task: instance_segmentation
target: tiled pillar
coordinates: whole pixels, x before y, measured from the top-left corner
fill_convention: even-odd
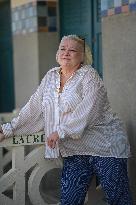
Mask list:
[[[14,64],[15,84],[15,89],[16,107],[21,107],[27,102],[29,98],[35,90],[41,80],[45,74],[51,67],[56,65],[55,56],[58,44],[57,19],[57,0],[50,1],[52,0],[45,1],[27,0],[21,0],[19,1],[15,0],[11,0],[12,20],[13,47]]]
[[[52,1],[51,0],[45,1],[37,1],[37,8],[38,26],[38,33],[39,51],[39,62],[40,80],[47,71],[48,70],[53,67],[56,66],[56,53],[58,46],[58,41],[59,37],[58,30],[58,26],[57,21],[58,23],[57,7],[58,5],[56,0]]]
[[[13,36],[14,58],[15,89],[16,103],[16,107],[21,107],[27,102],[29,98],[35,90],[41,80],[45,74],[48,70],[56,65],[56,53],[58,45],[58,40],[57,17],[57,1],[52,1],[50,0],[46,1],[40,0],[42,1],[16,0],[12,0],[11,4],[12,8],[12,30]],[[55,182],[54,180],[58,174],[54,170],[45,177],[48,178],[48,187],[55,189],[58,179]],[[56,195],[57,190],[53,191]],[[51,185],[50,181],[53,182]]]

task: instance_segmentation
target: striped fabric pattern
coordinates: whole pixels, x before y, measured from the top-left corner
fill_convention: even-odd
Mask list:
[[[125,158],[130,155],[129,146],[126,133],[122,123],[118,117],[112,111],[107,97],[107,93],[103,82],[96,71],[89,65],[86,65],[77,70],[73,76],[68,80],[64,86],[63,91],[59,94],[60,82],[60,67],[53,68],[46,74],[41,83],[26,105],[21,110],[18,117],[13,119],[10,123],[4,124],[2,127],[4,133],[7,137],[15,135],[26,134],[30,134],[44,130],[46,138],[47,137],[57,130],[60,138],[58,145],[60,153],[64,157],[74,155],[88,155],[108,157],[114,157]],[[48,157],[46,151],[44,157]],[[58,147],[56,152],[58,153]]]

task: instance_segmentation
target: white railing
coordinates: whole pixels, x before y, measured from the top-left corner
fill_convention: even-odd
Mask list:
[[[44,142],[45,137],[43,132],[39,132],[41,133],[36,133],[32,135],[18,136],[13,136],[15,137],[5,139],[4,141],[0,143],[0,205],[58,205],[60,197],[59,191],[60,187],[59,183],[60,179],[60,175],[63,164],[61,158],[50,160],[44,158],[45,149]],[[10,113],[0,114],[0,123],[8,122],[18,113],[14,112]],[[88,193],[86,197],[85,204],[88,200]]]
[[[44,156],[45,147],[44,146],[44,133],[36,133],[36,134],[24,136],[14,136],[13,138],[9,138],[0,143],[0,172],[1,176],[0,181],[0,205],[26,205],[27,201],[26,197],[28,194],[29,200],[32,202],[27,204],[40,205],[46,205],[51,203],[46,203],[46,200],[44,200],[40,192],[40,185],[43,177],[50,171],[56,168],[61,170],[62,166],[62,159],[49,160],[45,159]],[[36,145],[34,149],[33,149],[25,156],[25,146],[31,146]],[[12,167],[8,171],[4,173],[4,168],[6,164],[10,162],[12,160]],[[4,148],[9,148],[11,151],[4,154]],[[29,177],[26,176],[29,171]],[[51,204],[60,204],[56,202]],[[52,196],[52,201],[55,200]],[[12,151],[12,158],[10,154]]]

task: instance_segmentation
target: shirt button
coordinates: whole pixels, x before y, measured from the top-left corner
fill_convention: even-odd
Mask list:
[[[57,87],[56,92],[59,93],[59,88],[58,89]]]
[[[79,136],[72,136],[72,139],[79,139]]]

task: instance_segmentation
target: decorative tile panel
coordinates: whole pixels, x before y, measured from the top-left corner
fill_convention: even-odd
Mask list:
[[[120,5],[119,7],[115,7],[115,14],[120,14],[122,11],[122,7]]]
[[[32,2],[30,3],[16,7],[12,9],[12,31],[13,35],[29,33],[29,32],[33,32],[37,30],[37,10],[36,3]]]
[[[122,5],[128,5],[129,4],[129,0],[122,0]]]
[[[28,3],[28,4],[23,5],[16,7],[12,9],[12,31],[13,35],[30,33],[31,32],[41,31],[42,32],[56,32],[57,30],[56,11],[56,1],[49,1],[43,0],[39,0],[37,1]]]
[[[114,0],[114,6],[115,8],[118,7],[122,6],[122,0]]]
[[[108,7],[109,9],[114,8],[114,0],[110,0],[109,2],[108,0]]]
[[[110,16],[123,13],[136,12],[136,0],[101,0],[101,16],[103,17]]]
[[[104,11],[108,9],[108,1],[106,0],[101,0],[101,10]]]
[[[39,31],[40,32],[56,32],[57,30],[57,11],[56,6],[57,8],[57,2],[54,0],[50,1],[46,0],[38,0],[34,2],[33,2],[13,8],[12,11],[12,29],[13,35],[20,34],[24,34],[26,33]],[[134,12],[136,12],[136,0],[101,0],[101,16],[103,17],[115,15],[123,13]]]
[[[38,19],[38,31],[41,32],[56,32],[57,30],[57,24],[56,17],[57,19],[56,5],[56,1],[38,1],[37,3]],[[40,18],[43,17],[42,19]]]
[[[129,5],[130,12],[131,11],[136,11],[136,3],[133,3]]]

